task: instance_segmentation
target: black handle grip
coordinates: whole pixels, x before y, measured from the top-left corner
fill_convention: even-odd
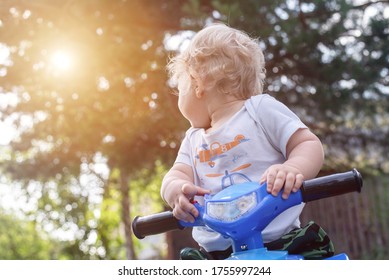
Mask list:
[[[301,189],[303,201],[307,202],[343,194],[351,192],[360,192],[363,184],[362,175],[355,169],[347,172],[330,175],[304,181]]]
[[[178,220],[174,217],[171,211],[163,212],[142,217],[136,216],[132,223],[132,229],[134,234],[138,239],[142,239],[147,236],[152,235],[163,233],[172,230],[179,229],[183,229],[184,227],[180,225]]]

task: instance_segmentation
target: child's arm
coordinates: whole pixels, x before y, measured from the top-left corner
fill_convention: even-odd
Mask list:
[[[165,201],[173,210],[173,214],[177,219],[182,220],[186,222],[194,222],[194,217],[198,216],[198,211],[190,201],[196,195],[204,195],[210,192],[193,184],[193,173],[192,168],[188,165],[181,163],[176,163],[165,176],[162,183],[161,192],[161,196]]]
[[[291,137],[288,142],[286,150],[287,152],[287,160],[282,164],[271,165],[262,176],[261,183],[265,181],[267,182],[267,188],[268,192],[276,196],[283,186],[284,187],[283,198],[286,199],[292,191],[295,192],[301,187],[303,180],[314,178],[317,175],[321,168],[324,160],[324,154],[322,145],[317,136],[312,133],[307,129],[298,129]]]

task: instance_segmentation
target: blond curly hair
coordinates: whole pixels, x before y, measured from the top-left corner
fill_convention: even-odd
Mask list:
[[[241,31],[222,24],[213,24],[201,30],[194,36],[186,49],[169,61],[167,68],[172,81],[177,82],[180,75],[186,73],[203,81],[204,89],[208,92],[214,92],[222,94],[231,95],[239,99],[247,99],[254,95],[263,93],[264,80],[266,75],[264,56],[257,39],[252,38],[247,34]]]

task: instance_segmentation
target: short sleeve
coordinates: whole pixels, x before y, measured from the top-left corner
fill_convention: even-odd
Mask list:
[[[191,155],[191,151],[190,136],[192,132],[192,129],[189,129],[186,133],[184,138],[182,142],[176,158],[175,163],[183,163],[188,165],[192,165]]]
[[[273,146],[277,147],[282,154],[286,157],[286,147],[288,142],[290,138],[298,129],[307,128],[307,126],[300,120],[298,116],[294,113],[285,105],[274,98],[264,93],[261,98],[257,100],[258,104],[254,107],[257,111],[256,112],[259,121],[264,130],[267,135],[269,140]]]

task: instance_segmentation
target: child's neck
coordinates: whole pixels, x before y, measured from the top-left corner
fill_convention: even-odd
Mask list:
[[[231,100],[233,101],[228,101],[224,103],[220,104],[213,109],[211,115],[210,113],[211,121],[211,125],[206,131],[207,133],[215,130],[219,128],[231,118],[237,112],[241,109],[244,104],[245,100]]]

